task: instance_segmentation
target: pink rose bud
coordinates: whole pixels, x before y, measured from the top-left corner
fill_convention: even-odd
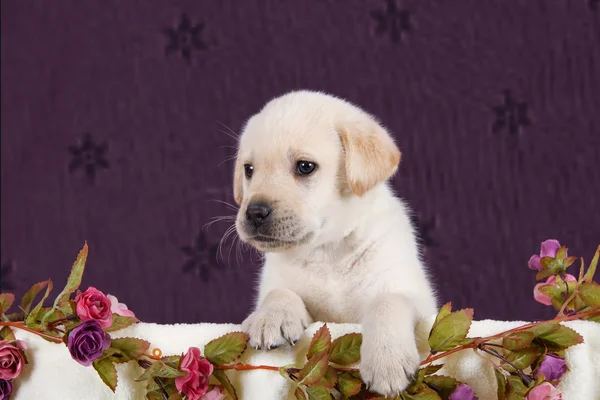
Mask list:
[[[127,305],[123,303],[119,303],[117,298],[115,296],[108,294],[107,296],[111,303],[111,312],[118,315],[126,317],[134,317],[135,319],[135,314],[130,310],[128,309]]]
[[[175,384],[178,391],[186,395],[189,400],[197,400],[206,394],[209,386],[209,378],[213,372],[213,365],[206,359],[201,357],[200,350],[196,347],[190,347],[180,363],[180,371],[186,372],[185,376],[175,378]]]
[[[467,385],[468,384],[461,383],[452,393],[449,397],[449,400],[478,400],[478,397],[476,397],[474,392],[472,388]]]
[[[533,388],[527,395],[526,400],[562,400],[562,393],[549,382],[545,382],[540,385]]]
[[[225,398],[225,394],[224,394],[221,386],[215,386],[211,391],[206,393],[201,399],[204,400],[222,400]]]
[[[534,299],[540,303],[546,305],[552,305],[552,302],[549,296],[548,296],[541,291],[540,288],[546,286],[552,286],[556,285],[556,276],[551,276],[543,283],[536,284],[533,291]],[[567,282],[573,282],[577,280],[573,275],[566,274],[566,278]]]
[[[543,269],[541,262],[541,258],[545,257],[549,257],[554,258],[561,246],[559,242],[553,239],[545,240],[541,245],[540,254],[533,255],[530,259],[528,263],[529,268],[535,270],[539,271]]]
[[[111,302],[102,292],[93,287],[89,287],[86,291],[76,296],[75,300],[76,304],[76,311],[79,318],[84,321],[87,320],[97,320],[102,328],[109,328],[112,324]]]
[[[547,381],[559,381],[567,371],[567,366],[564,360],[560,357],[556,355],[552,354],[546,354],[544,358],[540,364],[537,368],[535,372],[535,378],[537,379],[542,373]]]

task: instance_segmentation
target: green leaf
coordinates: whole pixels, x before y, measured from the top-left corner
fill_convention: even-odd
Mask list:
[[[316,386],[311,386],[306,389],[307,395],[308,393],[309,400],[331,400],[331,396],[328,391],[326,387],[322,386],[314,385]]]
[[[342,372],[338,378],[338,386],[339,390],[344,396],[344,397],[348,398],[357,394],[360,392],[362,384],[361,380],[355,378],[346,372]]]
[[[15,297],[15,295],[11,293],[3,293],[1,294],[0,295],[0,315],[4,314],[12,305],[14,301]]]
[[[437,365],[431,365],[421,370],[424,370],[424,376],[432,375],[433,374],[437,372],[442,368],[445,366],[443,364],[439,364]]]
[[[439,323],[432,328],[429,337],[429,344],[432,350],[436,352],[450,350],[460,344],[465,339],[471,324],[473,316],[473,309],[464,309],[459,311],[453,312],[441,319]]]
[[[318,383],[318,384],[326,387],[331,389],[335,386],[338,381],[338,376],[336,371],[333,367],[329,366],[326,371],[325,375],[324,376]]]
[[[306,396],[303,390],[299,387],[297,387],[294,392],[294,397],[295,395],[296,400],[306,400]]]
[[[420,390],[419,392],[414,394],[410,394],[404,391],[401,395],[403,399],[408,400],[442,400],[442,399],[434,390],[427,388]]]
[[[503,400],[505,399],[506,391],[506,378],[498,369],[494,368],[495,378],[496,376],[497,388],[497,396],[498,400]]]
[[[563,325],[557,324],[557,328],[548,332],[536,335],[536,342],[540,342],[542,344],[550,351],[564,350],[569,347],[583,342],[583,337],[574,330]]]
[[[56,298],[54,304],[53,308],[59,308],[62,304],[68,303],[70,295],[78,289],[81,283],[83,273],[85,268],[85,264],[87,259],[88,253],[88,249],[87,242],[85,242],[83,247],[78,254],[76,259],[74,263],[70,274],[67,280],[66,286]]]
[[[552,305],[556,310],[560,310],[565,300],[563,296],[563,290],[565,293],[567,292],[560,288],[556,283],[555,285],[545,285],[540,287],[539,290],[550,298]]]
[[[522,332],[516,332],[504,337],[502,341],[502,345],[505,349],[512,350],[517,350],[525,348],[529,346],[536,336],[530,332],[524,331]]]
[[[518,376],[511,375],[507,377],[506,391],[505,389],[506,396],[506,400],[524,400],[528,389],[521,380]]]
[[[327,371],[328,367],[328,360],[327,354],[320,354],[310,359],[300,371],[298,377],[299,383],[309,386],[315,384],[321,380],[325,375]]]
[[[32,304],[38,294],[48,285],[49,281],[43,281],[33,285],[30,289],[26,292],[21,301],[21,308],[25,314],[29,313]]]
[[[525,331],[533,333],[536,337],[538,336],[547,334],[555,331],[559,329],[560,325],[558,322],[552,321],[548,321],[536,325],[528,329]]]
[[[225,372],[224,370],[219,370],[215,369],[213,372],[213,376],[221,383],[226,391],[230,395],[233,400],[237,400],[238,399],[236,390],[235,388],[232,384],[228,376]]]
[[[0,339],[10,341],[16,340],[14,333],[10,327],[6,326],[5,326],[0,329]]]
[[[147,341],[135,338],[120,338],[116,339],[112,339],[110,347],[106,351],[106,357],[109,358],[112,362],[121,363],[139,359],[148,349],[151,344]]]
[[[437,392],[441,397],[445,399],[449,397],[454,391],[458,385],[457,379],[451,377],[439,375],[431,375],[425,377],[424,381],[430,388],[435,387]]]
[[[590,307],[594,310],[600,309],[600,286],[595,282],[584,282],[580,287],[579,291],[579,295],[581,299],[586,305]]]
[[[183,400],[183,398],[181,394],[176,392],[169,395],[168,400]]]
[[[245,350],[247,346],[248,335],[241,332],[232,332],[213,340],[206,345],[204,349],[205,356],[213,365],[221,365],[232,362],[240,356]]]
[[[113,312],[112,319],[112,325],[108,328],[103,329],[107,332],[111,332],[123,329],[135,323],[139,322],[138,318],[132,317],[121,316]]]
[[[307,353],[307,359],[309,359],[316,355],[324,352],[328,353],[331,347],[331,335],[329,329],[325,323],[315,334],[312,339]]]
[[[116,369],[113,363],[109,360],[105,358],[101,358],[93,362],[93,367],[97,372],[104,383],[115,393],[118,381]]]
[[[154,360],[149,368],[145,370],[143,374],[138,378],[134,380],[138,382],[154,377],[171,378],[175,378],[181,376],[185,376],[186,373],[170,366],[159,360]]]
[[[163,356],[165,357],[161,357],[161,361],[162,361],[166,364],[174,368],[179,369],[180,361],[181,363],[182,356]]]
[[[340,365],[347,365],[357,363],[360,359],[360,349],[362,342],[362,335],[358,333],[351,333],[342,336],[333,341],[329,354],[329,360],[333,363]]]
[[[439,311],[436,317],[434,324],[434,326],[438,324],[440,321],[451,313],[451,302],[448,302],[442,306]]]
[[[48,297],[53,287],[52,281],[49,279],[47,282],[46,289],[45,293],[40,301],[34,308],[27,316],[25,320],[25,324],[29,327],[36,328],[40,326],[40,322],[38,320],[39,315],[42,308],[43,304]]]
[[[506,356],[506,359],[514,364],[518,368],[522,370],[528,367],[533,363],[542,355],[539,347],[535,346],[530,347],[518,350],[512,351]],[[509,365],[503,366],[507,371],[514,372],[515,370]]]
[[[597,266],[600,256],[600,245],[599,245],[591,262],[586,273],[585,274],[583,280],[585,282],[592,282],[594,277]]]

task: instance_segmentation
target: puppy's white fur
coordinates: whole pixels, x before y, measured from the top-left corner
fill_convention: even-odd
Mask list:
[[[372,390],[385,395],[396,395],[408,385],[420,362],[415,335],[415,325],[418,319],[436,313],[436,301],[423,265],[405,204],[394,196],[386,181],[395,172],[400,159],[400,152],[387,132],[374,118],[359,108],[339,98],[316,92],[298,91],[274,99],[248,121],[241,135],[234,177],[234,195],[240,207],[236,224],[239,236],[265,254],[256,309],[243,323],[243,329],[250,335],[250,346],[266,349],[296,342],[309,322],[363,323],[363,339],[360,368],[362,377]],[[247,222],[245,212],[248,204],[256,201],[267,202],[273,206],[268,240],[256,235]],[[317,169],[309,176],[299,176],[293,172],[298,159],[317,163]],[[253,165],[251,178],[244,177],[244,165]]]

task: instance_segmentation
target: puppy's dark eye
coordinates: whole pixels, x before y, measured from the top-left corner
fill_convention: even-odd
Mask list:
[[[250,164],[246,164],[244,165],[245,175],[247,179],[250,179],[252,177],[253,173],[253,166]]]
[[[297,162],[296,169],[296,173],[299,175],[308,175],[312,173],[316,168],[316,164],[312,162],[306,161],[302,161],[302,160]]]

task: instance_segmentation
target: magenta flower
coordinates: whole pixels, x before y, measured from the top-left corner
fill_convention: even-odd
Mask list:
[[[478,397],[476,397],[474,392],[472,388],[467,385],[468,384],[461,383],[452,393],[449,397],[449,400],[478,400]]]
[[[544,358],[540,364],[537,368],[535,372],[535,378],[537,379],[542,373],[547,381],[559,381],[567,371],[567,366],[564,360],[560,357],[556,355],[552,354],[546,354]]]
[[[540,385],[533,388],[527,395],[526,400],[562,400],[562,393],[549,382],[545,382]]]
[[[190,347],[180,363],[180,371],[186,372],[185,376],[175,377],[175,383],[176,387],[179,392],[185,394],[189,400],[197,400],[206,394],[209,386],[209,378],[213,371],[213,365],[206,359],[201,356],[200,350],[196,347]]]
[[[99,322],[92,319],[83,322],[69,333],[67,345],[70,353],[73,359],[82,365],[86,366],[90,366],[96,359],[100,358],[104,351],[110,347],[111,338],[109,334],[104,332]]]
[[[0,379],[0,400],[7,400],[9,399],[12,392],[12,385],[10,381],[4,379]]]
[[[549,239],[541,243],[541,248],[539,256],[536,254],[531,257],[528,263],[530,269],[539,271],[543,269],[541,262],[542,257],[549,257],[554,258],[561,246],[557,240],[553,239]]]
[[[108,294],[107,297],[110,301],[111,305],[111,312],[118,315],[126,317],[134,317],[135,319],[135,314],[130,310],[128,309],[127,305],[123,303],[119,303],[118,299],[115,296]]]
[[[556,276],[552,276],[548,277],[548,279],[543,283],[536,284],[533,290],[534,299],[540,303],[546,305],[552,305],[552,302],[549,296],[541,292],[540,288],[546,286],[552,286],[556,285]],[[573,282],[577,280],[573,275],[566,274],[566,278],[567,282]]]
[[[112,324],[112,320],[111,303],[105,294],[93,287],[89,287],[86,291],[76,296],[75,300],[76,304],[76,311],[79,318],[84,321],[87,320],[97,320],[103,328],[109,328]]]

